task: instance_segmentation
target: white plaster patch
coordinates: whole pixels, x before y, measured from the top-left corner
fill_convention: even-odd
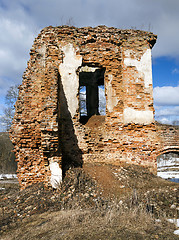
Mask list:
[[[152,71],[151,54],[151,49],[147,49],[143,55],[140,60],[135,59],[130,56],[132,52],[130,50],[126,50],[125,53],[124,64],[127,66],[135,66],[137,70],[139,73],[139,77],[144,78],[144,83],[146,88],[148,88],[151,83],[152,85]]]
[[[82,65],[82,56],[78,55],[76,55],[76,51],[72,44],[65,45],[67,46],[62,47],[62,51],[64,52],[64,56],[63,63],[59,65],[59,70],[63,87],[64,92],[67,100],[68,108],[71,114],[71,117],[74,117],[78,108],[78,100],[77,96],[79,87],[79,77],[78,77],[76,72],[78,68],[78,67]]]
[[[116,93],[112,86],[112,84],[113,76],[111,75],[109,75],[109,82],[106,82],[106,86],[107,96],[106,106],[109,112],[112,112],[114,107],[118,104],[118,99],[116,95]]]
[[[60,168],[58,163],[56,162],[50,162],[50,163],[49,167],[50,165],[51,177],[51,184],[53,188],[58,188],[60,185],[62,181],[62,169]]]
[[[128,108],[130,107],[126,108],[125,107],[123,114],[124,123],[126,124],[127,123],[144,124],[149,124],[153,122],[154,121],[153,112],[154,111],[148,110],[136,110],[132,108]]]

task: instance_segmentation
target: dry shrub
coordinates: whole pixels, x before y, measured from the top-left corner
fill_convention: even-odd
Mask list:
[[[64,239],[100,239],[99,236],[103,239],[117,239],[121,236],[119,239],[128,239],[124,237],[130,236],[134,236],[130,239],[161,239],[158,234],[165,231],[166,224],[163,222],[159,222],[155,221],[154,217],[143,208],[134,206],[129,209],[123,206],[119,206],[115,201],[109,208],[105,209],[97,208],[99,209],[91,209],[83,210],[77,209],[59,212],[59,215],[56,215],[53,220],[58,226],[58,232],[62,234]],[[169,232],[165,233],[168,238],[166,239],[173,239],[169,237]],[[152,236],[154,238],[147,238]],[[170,230],[170,234],[172,233]]]

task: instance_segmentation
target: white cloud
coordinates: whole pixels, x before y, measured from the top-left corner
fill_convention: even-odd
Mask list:
[[[22,72],[24,71],[26,64],[28,56],[28,52],[33,42],[34,36],[34,35],[31,29],[23,23],[3,17],[1,17],[0,26],[0,30],[2,34],[0,36],[0,76],[4,76],[13,78],[17,79]]]
[[[161,117],[163,118],[157,118],[158,122],[162,123],[163,124],[172,124],[172,121],[165,117]]]
[[[166,86],[162,87],[155,87],[153,92],[154,94],[155,119],[160,122],[166,124],[172,124],[174,120],[175,121],[179,121],[179,86],[175,87],[169,86]]]
[[[165,105],[168,106],[174,106],[179,105],[179,86],[175,87],[169,86],[165,86],[163,87],[155,87],[153,91],[154,97],[154,103],[159,106]]]
[[[160,122],[164,124],[171,124],[175,121],[179,121],[179,86],[175,87],[167,86],[163,87],[158,87],[154,88],[154,100],[155,106],[154,104],[155,112],[155,119]]]
[[[172,71],[173,74],[179,74],[179,69],[178,68],[174,68]]]
[[[172,107],[164,106],[165,107],[161,107],[155,108],[156,112],[158,117],[171,116],[179,116],[179,106]]]
[[[158,107],[156,108],[155,106],[155,119],[160,122],[166,124],[171,124],[175,121],[179,122],[179,106],[172,107],[164,106],[160,106],[162,107]]]
[[[1,116],[4,108],[4,104],[2,103],[0,103],[0,116]]]
[[[31,48],[34,38],[34,31],[31,25],[30,25],[25,21],[20,21],[20,16],[25,17],[23,10],[18,11],[19,8],[13,10],[19,15],[15,17],[13,12],[11,8],[13,6],[9,6],[9,11],[7,11],[7,8],[2,8],[0,3],[0,33],[1,31],[0,38],[0,101],[2,106],[3,100],[9,87],[16,84],[20,84],[22,80],[22,76],[27,64],[27,60],[29,59],[29,49]],[[2,108],[0,108],[0,112],[2,112]],[[14,19],[11,17],[14,16]]]

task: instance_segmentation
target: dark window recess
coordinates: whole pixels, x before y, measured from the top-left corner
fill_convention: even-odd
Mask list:
[[[91,116],[96,115],[105,115],[106,102],[105,98],[104,79],[104,74],[105,70],[103,67],[102,69],[90,68],[90,72],[88,67],[88,71],[83,70],[83,67],[79,73],[79,78],[80,90],[79,94],[80,104],[80,122],[85,123],[86,123]]]

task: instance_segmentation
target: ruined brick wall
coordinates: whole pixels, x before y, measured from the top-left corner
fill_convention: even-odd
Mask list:
[[[148,32],[133,30],[123,30],[102,26],[94,28],[78,28],[63,26],[44,28],[36,39],[30,53],[30,59],[19,90],[19,96],[16,106],[16,111],[11,131],[11,136],[18,164],[18,176],[21,186],[24,187],[35,182],[42,181],[48,185],[53,174],[59,181],[61,168],[65,170],[72,166],[82,166],[84,161],[100,161],[118,164],[122,161],[147,166],[156,171],[156,152],[160,144],[160,137],[155,126],[154,117],[151,66],[151,50],[156,40],[156,36]],[[104,82],[106,102],[106,116],[92,116],[85,125],[80,122],[79,94],[79,77],[81,72],[88,72],[104,69]]]
[[[12,141],[15,146],[14,149],[18,165],[18,169],[17,171],[19,180],[22,186],[40,181],[49,182],[49,159],[57,158],[60,163],[61,158],[58,149],[58,115],[57,111],[58,93],[58,77],[57,64],[56,69],[54,63],[56,59],[55,48],[53,45],[53,34],[47,32],[45,35],[41,34],[35,41],[30,53],[30,59],[26,70],[23,76],[23,82],[19,89],[19,97],[16,106],[16,111],[11,132],[11,137]]]
[[[156,150],[158,151],[157,154],[158,155],[169,152],[179,152],[179,126],[168,125],[164,124],[157,123],[156,126],[157,132],[159,136],[160,145],[158,149]]]

